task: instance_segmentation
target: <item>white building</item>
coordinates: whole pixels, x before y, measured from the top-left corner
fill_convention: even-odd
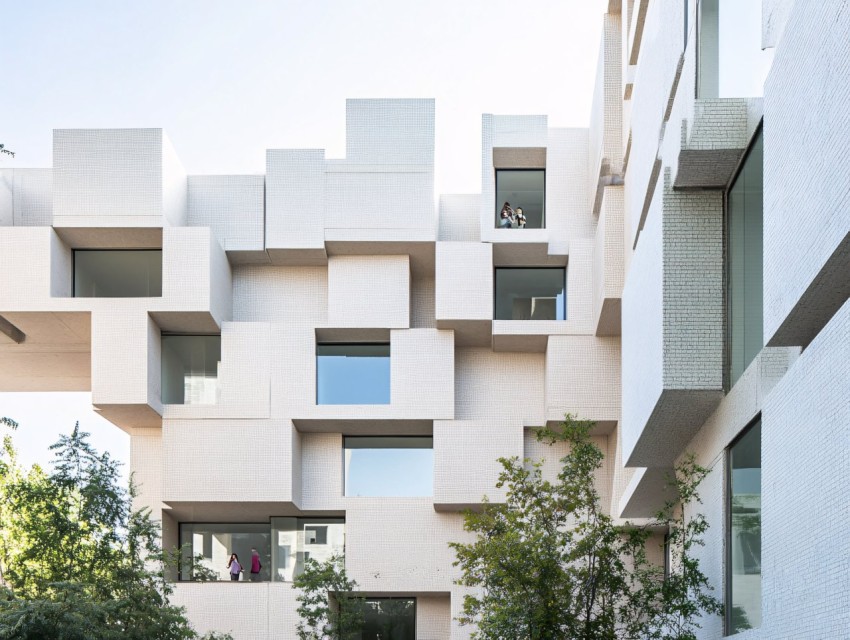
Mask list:
[[[195,583],[186,568],[174,592],[198,629],[230,630],[237,639],[293,637],[297,618],[291,581],[307,557],[322,559],[344,546],[348,571],[364,592],[398,618],[397,638],[464,638],[471,631],[455,623],[463,595],[447,542],[466,540],[460,509],[503,497],[495,487],[499,456],[550,456],[533,437],[533,428],[571,413],[597,422],[595,439],[607,454],[599,485],[614,517],[650,516],[666,497],[664,477],[688,450],[712,470],[701,490],[710,528],[701,565],[726,603],[730,619],[705,619],[701,638],[717,638],[751,627],[740,638],[841,638],[850,630],[850,358],[850,116],[850,5],[844,0],[611,0],[604,27],[592,121],[587,129],[550,129],[545,116],[483,116],[482,194],[433,197],[434,103],[430,100],[349,100],[346,159],[326,160],[323,150],[268,150],[265,176],[187,176],[162,130],[55,130],[52,169],[0,169],[0,390],[91,390],[96,409],[131,436],[131,470],[142,487],[139,502],[161,516],[164,545],[188,544],[223,581]],[[234,550],[249,570],[251,546],[264,564],[256,583],[232,584],[225,564]],[[502,228],[505,201],[524,210],[526,228]]]

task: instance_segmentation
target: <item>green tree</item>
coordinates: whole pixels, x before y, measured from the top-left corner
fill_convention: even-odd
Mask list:
[[[0,640],[26,640],[38,638],[109,640],[177,640],[198,638],[180,608],[170,604],[171,585],[164,579],[164,567],[159,546],[159,526],[151,519],[149,511],[132,509],[133,485],[127,491],[120,486],[120,465],[106,453],[97,453],[77,424],[70,436],[63,436],[51,447],[55,457],[52,472],[47,473],[37,465],[26,471],[19,465],[10,435],[5,435],[0,460],[0,572],[3,582],[3,596],[0,600]],[[13,421],[2,420],[3,424],[15,428]]]
[[[311,559],[306,560],[303,572],[294,579],[293,586],[301,592],[296,598],[299,603],[297,611],[300,619],[297,630],[299,640],[346,640],[351,634],[360,631],[364,620],[363,611],[363,599],[353,594],[358,585],[355,581],[348,578],[344,566],[344,556],[335,555],[321,563]]]
[[[549,445],[562,440],[570,446],[555,482],[542,478],[542,463],[502,457],[498,488],[507,487],[505,504],[485,503],[483,510],[465,512],[465,529],[476,535],[473,543],[452,543],[462,573],[458,583],[473,589],[465,598],[459,622],[478,627],[472,636],[483,640],[510,639],[537,640],[573,639],[590,640],[693,640],[700,615],[723,612],[693,554],[709,524],[702,515],[686,513],[686,506],[700,503],[697,488],[707,471],[688,458],[676,471],[675,483],[680,500],[667,504],[654,521],[645,526],[618,525],[605,510],[594,482],[604,456],[588,435],[594,423],[567,416],[559,429],[540,429],[536,437]],[[671,574],[665,577],[663,568],[649,561],[646,548],[653,531],[667,529],[673,557]]]

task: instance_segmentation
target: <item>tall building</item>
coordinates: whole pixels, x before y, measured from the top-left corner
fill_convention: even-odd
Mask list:
[[[157,129],[55,131],[52,169],[0,169],[0,390],[91,390],[94,407],[131,437],[131,470],[140,486],[139,502],[161,519],[164,546],[187,545],[221,580],[195,583],[189,561],[175,577],[175,598],[199,630],[230,630],[237,639],[294,638],[296,602],[291,582],[308,558],[323,559],[344,548],[347,569],[369,600],[368,639],[391,623],[395,639],[465,638],[471,631],[455,622],[464,596],[447,542],[468,540],[460,510],[505,498],[495,487],[499,456],[546,457],[545,474],[554,474],[563,451],[538,445],[532,431],[569,413],[597,422],[593,437],[607,455],[598,482],[607,509],[618,519],[650,517],[669,495],[664,478],[689,451],[711,471],[700,489],[710,527],[699,558],[728,615],[702,620],[704,640],[746,631],[741,638],[842,638],[850,631],[850,285],[850,4],[842,0],[610,0],[604,24],[591,123],[584,129],[551,128],[545,116],[482,116],[482,193],[434,197],[434,102],[430,100],[348,100],[346,159],[327,159],[323,150],[268,150],[265,175],[187,176],[165,134]],[[233,551],[246,567],[243,579],[234,585],[226,565]],[[252,547],[260,554],[261,573],[250,576]],[[660,533],[652,549],[663,562]]]

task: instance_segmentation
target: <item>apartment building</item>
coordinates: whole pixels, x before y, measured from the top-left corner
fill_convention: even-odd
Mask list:
[[[195,583],[189,562],[175,578],[175,596],[199,630],[227,630],[239,639],[294,638],[296,602],[291,583],[308,558],[323,559],[344,549],[347,569],[369,601],[367,638],[465,639],[471,630],[456,623],[463,595],[447,542],[467,540],[461,510],[505,497],[495,486],[499,456],[546,457],[545,474],[554,474],[561,451],[538,445],[532,430],[571,413],[596,422],[594,438],[607,454],[598,485],[614,518],[648,517],[669,497],[664,478],[688,451],[711,470],[701,490],[710,527],[701,565],[727,606],[727,617],[703,620],[702,638],[841,638],[850,630],[850,500],[850,186],[847,139],[850,74],[850,5],[840,0],[610,0],[604,24],[591,123],[584,129],[550,128],[546,116],[482,116],[481,194],[434,196],[434,102],[430,100],[348,100],[346,107],[346,156],[329,160],[323,150],[268,149],[265,175],[187,175],[163,130],[55,130],[52,169],[0,169],[0,390],[91,391],[94,407],[131,437],[131,470],[140,486],[139,502],[161,519],[164,546],[187,545],[221,580]],[[232,582],[226,564],[232,551],[247,565],[253,548],[261,555],[261,574]]]

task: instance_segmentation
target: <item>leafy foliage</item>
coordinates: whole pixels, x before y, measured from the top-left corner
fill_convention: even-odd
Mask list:
[[[293,586],[302,592],[296,598],[299,603],[297,613],[301,619],[297,628],[299,640],[344,640],[354,633],[360,630],[363,624],[363,599],[352,595],[358,583],[348,578],[344,566],[344,556],[335,555],[326,561],[320,563],[313,559],[306,559],[304,571],[294,579]]]
[[[564,440],[570,447],[555,482],[543,479],[542,463],[502,457],[498,488],[507,487],[505,504],[486,503],[482,511],[465,513],[465,529],[477,535],[472,543],[452,543],[462,575],[458,583],[473,589],[465,598],[459,622],[478,627],[472,636],[481,639],[523,639],[686,640],[694,639],[699,615],[721,613],[722,608],[693,554],[709,524],[701,514],[687,516],[684,505],[699,504],[697,487],[707,472],[689,458],[676,471],[675,482],[680,501],[668,503],[653,522],[643,526],[619,525],[605,511],[594,481],[604,455],[588,436],[593,423],[568,416],[559,429],[541,429],[536,437],[549,445]],[[663,568],[650,562],[646,548],[654,531],[667,530],[673,558],[671,574],[665,578]]]
[[[4,144],[0,144],[0,154],[4,154],[13,157],[15,156],[15,152],[14,152],[10,150],[6,149]]]
[[[0,640],[22,640],[39,638],[113,640],[178,640],[199,638],[179,608],[170,604],[171,585],[164,579],[164,566],[159,548],[159,528],[147,510],[133,510],[132,503],[135,493],[132,483],[128,491],[120,487],[120,465],[106,453],[97,453],[77,424],[70,436],[63,436],[51,448],[55,457],[52,473],[47,473],[37,465],[26,471],[19,465],[10,435],[5,437],[0,462],[0,577],[4,591],[0,601]]]

